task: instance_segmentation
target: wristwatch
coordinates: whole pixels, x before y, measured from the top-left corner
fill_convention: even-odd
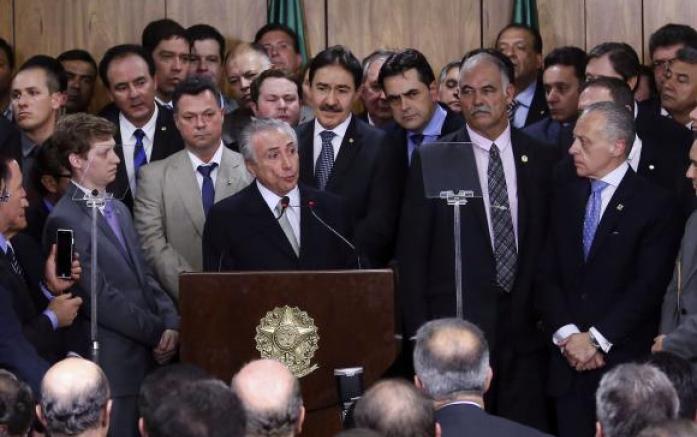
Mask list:
[[[598,350],[602,350],[600,345],[599,343],[593,334],[589,330],[588,334],[590,343],[594,348]]]

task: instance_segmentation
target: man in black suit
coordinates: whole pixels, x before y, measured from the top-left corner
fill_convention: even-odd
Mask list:
[[[507,58],[495,50],[476,50],[465,57],[460,71],[460,97],[467,126],[441,140],[472,143],[469,149],[473,169],[462,169],[475,175],[484,198],[474,198],[461,209],[463,308],[464,317],[482,328],[492,349],[492,365],[495,376],[492,388],[487,394],[487,411],[517,421],[545,429],[546,421],[543,392],[544,340],[536,325],[538,320],[533,310],[531,283],[537,257],[545,231],[546,193],[555,153],[552,148],[535,141],[509,125],[506,108],[513,97],[513,67]],[[441,199],[426,199],[419,150],[414,154],[406,189],[397,248],[400,280],[399,298],[405,323],[405,336],[412,337],[420,325],[431,319],[454,316],[456,312],[455,282],[453,276],[453,209]]]
[[[298,171],[297,138],[293,129],[285,122],[273,119],[254,118],[242,134],[242,152],[248,169],[257,179],[240,192],[217,203],[211,208],[205,224],[203,238],[203,264],[206,271],[235,270],[309,270],[346,268],[355,265],[357,255],[348,240],[351,236],[351,223],[338,197],[298,184]]]
[[[578,101],[581,90],[581,86],[585,81],[586,53],[578,47],[562,47],[553,50],[545,57],[544,62],[543,82],[547,103],[549,107],[549,115],[541,120],[525,128],[524,132],[534,138],[545,143],[557,146],[560,157],[568,156],[568,149],[573,141],[573,127],[577,117]]]
[[[354,218],[356,246],[374,267],[385,265],[392,256],[399,205],[400,185],[394,169],[395,163],[389,159],[392,144],[388,142],[386,134],[351,115],[351,109],[358,97],[358,89],[362,81],[362,72],[360,63],[348,49],[342,46],[333,46],[321,52],[313,58],[309,68],[310,92],[316,120],[302,124],[297,128],[300,159],[300,183],[339,195],[346,201]]]
[[[396,138],[392,148],[395,155],[392,159],[398,161],[402,182],[406,177],[413,151],[422,144],[438,141],[442,137],[463,127],[464,123],[461,113],[455,113],[438,104],[437,85],[433,71],[424,55],[415,49],[406,49],[390,56],[383,65],[378,76],[378,82],[392,111],[396,125],[388,132]]]
[[[672,62],[675,58],[678,51],[684,47],[689,47],[697,49],[697,31],[692,27],[684,24],[668,23],[657,30],[649,37],[649,53],[657,89],[660,93]],[[653,99],[646,103],[655,115],[664,115],[668,112],[662,108],[660,99]]]
[[[21,161],[21,135],[19,130],[9,121],[0,115],[0,153],[4,156],[10,157],[18,161]]]
[[[117,127],[114,139],[119,146],[115,149],[119,157],[119,163],[115,180],[108,190],[123,202],[132,211],[134,195],[137,188],[137,174],[140,167],[152,161],[162,159],[184,148],[182,139],[174,123],[172,112],[157,104],[155,98],[157,83],[155,79],[155,65],[151,55],[140,46],[127,44],[113,47],[106,52],[99,65],[99,74],[113,102],[101,111],[100,115],[113,123]]]
[[[429,321],[417,331],[414,353],[415,385],[434,401],[436,409],[436,419],[441,427],[443,437],[451,437],[467,435],[477,435],[486,429],[486,436],[506,436],[539,437],[546,435],[536,430],[506,419],[487,414],[484,410],[484,394],[489,388],[493,374],[489,361],[489,348],[483,332],[475,325],[464,320],[453,318]]]
[[[550,206],[550,221],[547,244],[542,256],[537,286],[539,301],[549,342],[557,346],[559,351],[550,355],[549,392],[554,396],[560,436],[587,436],[593,433],[595,419],[594,394],[604,370],[617,364],[636,360],[649,353],[652,341],[657,332],[662,296],[669,280],[681,233],[681,220],[675,202],[669,193],[635,174],[627,160],[635,134],[632,114],[624,107],[612,102],[599,102],[586,107],[573,129],[575,140],[570,150],[577,176],[555,187]]]
[[[497,36],[495,47],[510,59],[514,66],[515,72],[515,97],[510,104],[510,109],[512,113],[511,122],[514,128],[521,129],[543,119],[548,113],[548,109],[540,71],[543,64],[542,51],[543,47],[541,35],[538,30],[521,24],[510,24],[502,29]]]

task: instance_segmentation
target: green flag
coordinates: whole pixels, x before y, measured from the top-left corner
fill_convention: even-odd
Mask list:
[[[522,24],[535,29],[539,30],[539,25],[536,0],[515,0],[514,3],[512,22],[516,24]]]
[[[268,8],[267,23],[278,23],[286,25],[295,31],[297,35],[303,62],[306,62],[307,58],[304,33],[304,26],[302,0],[268,0],[267,6]]]

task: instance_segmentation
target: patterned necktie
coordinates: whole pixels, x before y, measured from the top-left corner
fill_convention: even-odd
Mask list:
[[[322,144],[320,153],[315,166],[315,178],[317,186],[320,190],[324,190],[330,175],[334,162],[334,150],[331,141],[336,135],[334,132],[326,130],[320,133]]]
[[[583,230],[583,240],[584,258],[587,259],[601,216],[601,194],[603,189],[608,186],[608,183],[600,180],[593,180],[591,183],[591,193],[586,205]]]
[[[299,244],[291,225],[287,215],[287,211],[284,210],[288,208],[287,205],[285,209],[283,206],[284,200],[282,197],[279,201],[275,209],[276,217],[278,217],[278,222],[292,247],[296,255],[299,256]],[[287,203],[287,197],[286,200]]]
[[[206,217],[210,209],[214,203],[215,194],[214,185],[211,176],[212,171],[219,165],[216,163],[212,163],[208,165],[201,165],[197,167],[197,171],[203,176],[203,180],[201,192],[202,202],[204,213]]]
[[[496,260],[496,281],[501,288],[507,292],[511,291],[515,278],[517,259],[516,243],[508,197],[505,177],[498,147],[492,143],[489,153],[489,159],[487,172],[491,222],[493,231],[495,262]]]
[[[508,106],[507,110],[507,114],[510,122],[512,123],[514,120],[515,115],[517,108],[522,104],[516,99],[514,99]]]
[[[19,279],[23,282],[25,282],[24,272],[21,266],[11,245],[8,242],[7,248],[6,255],[9,261],[11,268],[13,272],[17,277]]]
[[[103,215],[120,244],[122,249],[126,254],[126,247],[125,240],[120,227],[118,218],[111,201],[107,201],[103,209]]]
[[[143,140],[145,134],[142,129],[137,129],[133,132],[136,139],[135,147],[134,151],[133,162],[134,173],[138,178],[138,171],[142,165],[147,164],[147,158],[144,147]]]

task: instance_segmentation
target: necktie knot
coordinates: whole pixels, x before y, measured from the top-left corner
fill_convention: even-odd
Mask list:
[[[494,143],[492,143],[490,148],[489,153],[490,159],[499,159],[499,150],[498,146]]]
[[[411,140],[417,148],[418,147],[419,147],[422,143],[424,139],[424,135],[419,133],[418,133],[411,134]]]
[[[200,165],[197,167],[197,171],[205,178],[209,178],[211,174],[214,169],[217,168],[218,164],[216,163],[210,163],[212,164],[204,165]]]
[[[322,143],[328,143],[332,141],[332,140],[336,135],[333,131],[327,130],[325,130],[320,133],[320,136]]]
[[[113,207],[111,202],[109,201],[107,201],[104,206],[103,210],[103,214],[108,218],[111,218],[113,214]]]
[[[140,129],[136,129],[133,134],[135,137],[137,142],[142,142],[142,141],[145,136],[145,134],[143,130],[139,128]]]
[[[593,194],[598,193],[600,192],[609,185],[608,183],[601,180],[592,180],[591,183],[591,190]]]

